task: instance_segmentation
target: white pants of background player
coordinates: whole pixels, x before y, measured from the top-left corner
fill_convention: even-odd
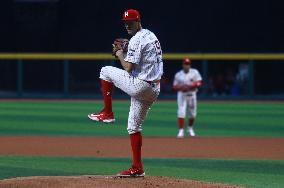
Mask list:
[[[177,100],[178,108],[177,114],[178,118],[184,118],[186,117],[186,113],[188,110],[188,114],[189,118],[195,118],[197,114],[197,101],[196,94],[195,92],[189,93],[178,92]]]
[[[117,88],[119,88],[126,93],[131,97],[131,102],[129,114],[128,119],[128,123],[127,130],[129,134],[133,134],[137,132],[142,132],[142,125],[146,117],[150,107],[157,98],[159,94],[160,90],[160,84],[150,84],[131,75],[126,71],[115,67],[110,66],[106,66],[101,69],[100,75],[100,79],[113,83]]]

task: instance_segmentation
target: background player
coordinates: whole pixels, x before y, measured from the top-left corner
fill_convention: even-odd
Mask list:
[[[122,20],[124,21],[127,32],[132,36],[129,42],[127,54],[125,58],[124,57],[122,49],[116,51],[115,55],[119,60],[124,70],[109,66],[104,67],[101,69],[100,76],[104,99],[104,109],[98,113],[92,113],[87,116],[94,121],[101,121],[106,123],[110,123],[116,121],[112,109],[112,91],[113,85],[119,88],[128,94],[131,98],[131,102],[128,120],[128,125],[127,129],[130,136],[131,148],[132,146],[133,162],[132,167],[128,170],[121,172],[118,176],[144,176],[145,174],[143,167],[141,158],[142,136],[141,132],[142,130],[142,124],[152,103],[157,99],[160,91],[160,80],[163,73],[162,51],[161,50],[160,44],[156,36],[151,31],[142,28],[140,20],[140,13],[136,10],[131,9],[124,12]]]
[[[183,62],[183,69],[176,73],[175,76],[173,84],[173,89],[178,92],[177,93],[177,99],[178,109],[177,113],[178,119],[178,124],[179,130],[177,136],[177,138],[183,138],[184,136],[184,128],[183,130],[184,123],[184,119],[186,116],[186,111],[188,111],[189,117],[188,127],[187,131],[190,136],[195,136],[195,133],[193,128],[193,124],[196,117],[197,111],[197,99],[196,94],[198,90],[198,89],[202,84],[202,79],[200,73],[195,69],[191,68],[191,61],[189,58],[185,58]]]

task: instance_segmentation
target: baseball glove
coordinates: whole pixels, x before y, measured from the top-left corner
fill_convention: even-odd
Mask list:
[[[118,50],[122,49],[124,53],[127,52],[128,48],[128,46],[129,40],[127,39],[122,38],[119,38],[115,39],[112,45],[113,46],[112,55],[115,56],[117,55],[115,55]]]

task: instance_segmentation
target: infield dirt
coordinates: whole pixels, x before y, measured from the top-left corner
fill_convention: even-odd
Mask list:
[[[164,158],[209,158],[232,159],[253,159],[284,160],[284,152],[283,148],[284,142],[284,138],[245,138],[227,137],[223,138],[219,137],[200,137],[180,139],[173,138],[145,137],[143,140],[142,153],[143,157]],[[39,137],[35,136],[15,137],[2,136],[0,139],[0,155],[53,156],[75,156],[98,157],[131,157],[131,150],[129,138],[125,137]]]

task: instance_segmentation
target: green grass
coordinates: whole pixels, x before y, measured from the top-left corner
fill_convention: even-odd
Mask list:
[[[284,185],[284,161],[263,161],[241,160],[229,160],[195,159],[144,159],[144,163],[147,175],[156,176],[168,176],[186,179],[200,180],[201,181],[223,183],[237,185],[243,185],[253,187],[263,187],[267,188],[271,187],[276,188]],[[66,158],[60,157],[8,157],[2,156],[0,159],[0,179],[10,178],[24,176],[41,176],[50,175],[54,176],[61,175],[82,175],[91,174],[95,175],[102,174],[108,175],[115,174],[124,169],[129,167],[130,159],[122,158],[78,158],[70,157]]]
[[[54,102],[50,101],[44,102],[2,102],[0,104],[0,136],[11,135],[28,135],[79,136],[127,136],[126,126],[129,107],[129,102],[114,101],[114,110],[116,114],[117,123],[109,125],[92,122],[87,119],[87,114],[94,111],[99,111],[103,106],[102,102]],[[284,183],[284,161],[273,161],[261,160],[257,161],[249,160],[228,160],[196,159],[144,159],[144,163],[147,175],[160,176],[168,176],[212,182],[216,182],[254,187],[283,187]],[[198,104],[198,116],[195,126],[196,133],[201,136],[233,136],[240,137],[244,136],[255,137],[284,137],[284,107],[283,103],[274,103],[216,102],[212,103],[208,102],[203,102]],[[54,157],[22,157],[0,156],[0,179],[22,176],[61,175],[108,174],[115,174],[121,170],[129,167],[130,159],[122,158],[80,158],[70,157],[66,158]],[[176,102],[159,102],[154,104],[143,126],[143,132],[144,136],[166,136],[175,137],[177,132]]]
[[[99,136],[127,136],[126,127],[129,108],[129,102],[114,101],[114,109],[117,122],[112,125],[92,122],[87,119],[87,114],[94,111],[99,111],[104,105],[100,102],[52,102],[0,102],[0,135],[60,135],[69,136],[73,135],[84,136],[88,136],[92,135]],[[203,102],[198,104],[198,116],[195,125],[196,133],[201,136],[246,136],[269,137],[284,137],[284,107],[283,103],[248,103],[242,102],[238,103],[222,102]],[[153,105],[149,114],[143,126],[143,134],[146,136],[175,136],[177,132],[176,101],[171,102],[159,102]]]

